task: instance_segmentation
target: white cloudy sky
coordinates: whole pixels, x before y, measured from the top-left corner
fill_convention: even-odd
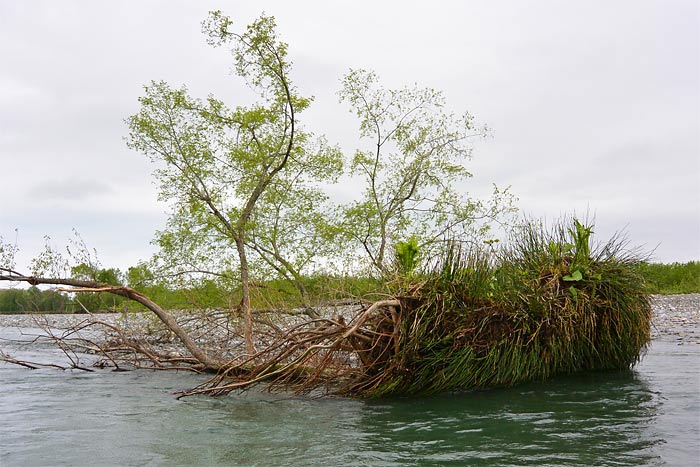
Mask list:
[[[137,98],[146,82],[163,79],[176,86],[186,83],[194,95],[214,94],[233,104],[250,99],[240,81],[229,74],[230,58],[224,50],[207,47],[199,27],[208,9],[222,9],[242,27],[264,11],[275,16],[295,66],[293,79],[303,92],[316,96],[314,107],[304,115],[305,126],[342,145],[349,155],[356,148],[357,122],[337,100],[340,77],[351,67],[374,69],[389,88],[415,83],[441,89],[454,111],[468,110],[492,130],[492,137],[478,145],[469,168],[477,175],[466,188],[475,193],[487,192],[491,182],[512,188],[525,215],[550,218],[572,212],[595,215],[600,238],[625,228],[632,244],[655,250],[656,261],[700,260],[700,149],[699,10],[698,1],[456,1],[209,1],[0,1],[0,235],[12,241],[18,228],[21,264],[40,248],[46,233],[58,244],[64,243],[74,227],[99,252],[104,265],[125,268],[151,256],[151,235],[165,223],[164,207],[157,202],[148,159],[124,147],[125,118],[137,110]]]

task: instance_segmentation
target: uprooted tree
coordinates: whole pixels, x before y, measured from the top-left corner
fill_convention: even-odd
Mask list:
[[[171,205],[167,229],[157,233],[157,263],[172,276],[215,277],[240,289],[237,313],[204,310],[193,314],[171,313],[136,288],[98,279],[95,266],[85,256],[72,266],[48,245],[28,275],[20,272],[14,262],[16,247],[0,241],[0,281],[53,286],[62,292],[111,294],[141,304],[163,324],[155,337],[126,325],[89,319],[55,339],[62,346],[98,354],[96,365],[193,369],[216,374],[210,381],[186,394],[221,394],[263,383],[270,389],[364,397],[435,392],[450,389],[505,385],[584,369],[625,368],[635,363],[649,339],[650,307],[644,286],[633,267],[639,260],[617,237],[604,245],[591,245],[591,228],[573,220],[550,231],[529,222],[499,251],[463,239],[485,233],[481,219],[496,220],[513,212],[509,194],[498,191],[491,203],[483,204],[463,197],[452,185],[468,175],[462,164],[470,153],[466,142],[474,132],[471,116],[457,118],[444,112],[442,96],[430,90],[385,91],[372,73],[350,72],[341,93],[359,116],[362,136],[373,138],[373,151],[358,151],[351,163],[354,175],[366,185],[361,199],[341,209],[338,221],[324,213],[327,197],[318,187],[319,181],[333,181],[343,170],[340,152],[301,128],[298,117],[312,100],[299,95],[292,83],[286,45],[278,39],[273,18],[262,16],[242,33],[232,32],[229,18],[216,11],[203,23],[211,44],[231,46],[236,71],[260,97],[258,105],[230,108],[213,97],[201,100],[161,82],[148,85],[138,113],[129,119],[129,145],[156,160],[161,198]],[[345,244],[351,255],[360,250],[381,276],[383,296],[354,307],[338,307],[284,318],[254,311],[251,306],[252,265],[287,279],[305,296],[304,271],[321,255],[326,263],[340,255],[337,244]],[[101,339],[81,331],[98,325]],[[175,339],[176,351],[158,344]]]
[[[139,302],[153,312],[182,343],[190,355],[171,357],[116,329],[113,342],[97,343],[86,338],[72,337],[73,344],[105,355],[106,364],[117,366],[141,362],[150,366],[183,368],[217,373],[210,381],[184,394],[222,394],[264,383],[271,390],[362,397],[373,397],[396,394],[421,394],[458,389],[503,386],[575,371],[628,368],[636,363],[650,339],[651,311],[648,294],[636,268],[641,258],[625,250],[625,242],[616,237],[604,244],[591,245],[591,227],[574,221],[545,232],[538,223],[528,223],[498,255],[489,250],[462,250],[460,244],[452,243],[431,266],[393,283],[394,298],[380,300],[349,315],[343,313],[276,327],[272,322],[260,330],[261,349],[253,354],[238,352],[230,335],[224,337],[211,353],[185,327],[166,311],[133,289],[86,281],[25,276],[10,270],[0,268],[0,280],[68,286],[60,290],[108,292]]]

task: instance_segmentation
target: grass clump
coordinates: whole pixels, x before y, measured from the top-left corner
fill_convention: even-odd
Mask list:
[[[397,351],[372,374],[366,374],[351,391],[372,397],[399,394],[425,394],[457,389],[509,386],[523,381],[544,379],[556,374],[588,370],[625,369],[635,365],[650,339],[651,310],[648,292],[639,271],[640,257],[625,250],[625,242],[618,237],[599,245],[591,245],[592,228],[574,220],[546,230],[538,223],[528,223],[506,248],[497,253],[481,250],[467,251],[452,243],[440,259],[434,261],[428,273],[413,276],[410,281],[400,281],[402,289],[398,291],[402,306],[395,333]]]

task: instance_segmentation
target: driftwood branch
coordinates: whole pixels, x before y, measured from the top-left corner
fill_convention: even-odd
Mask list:
[[[109,293],[123,297],[141,304],[154,313],[181,341],[194,358],[211,371],[219,371],[226,363],[207,354],[176,321],[174,317],[146,296],[131,288],[123,286],[112,286],[104,283],[66,278],[47,278],[21,275],[0,267],[0,281],[24,282],[33,285],[46,285],[69,286],[68,290],[61,286],[60,290],[71,292]]]

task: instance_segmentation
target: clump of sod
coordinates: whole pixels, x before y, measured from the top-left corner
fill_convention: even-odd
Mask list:
[[[625,369],[635,365],[650,340],[651,309],[648,294],[637,267],[643,258],[625,249],[625,241],[617,236],[607,243],[591,246],[592,228],[574,220],[559,223],[549,230],[534,222],[527,223],[509,245],[496,253],[490,250],[465,251],[453,243],[433,265],[430,272],[403,278],[397,294],[400,298],[401,308],[392,336],[394,351],[384,359],[378,360],[342,391],[347,395],[370,397],[435,393],[449,390],[505,386],[531,380],[541,380],[557,374],[588,370]],[[386,346],[380,334],[375,348]]]

